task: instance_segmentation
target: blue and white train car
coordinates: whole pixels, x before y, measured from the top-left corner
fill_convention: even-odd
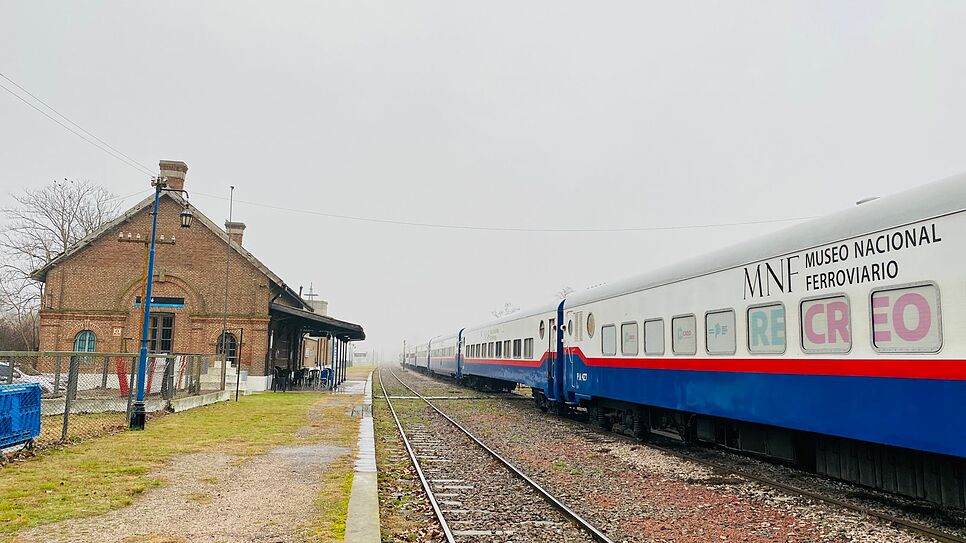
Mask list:
[[[464,380],[477,378],[531,386],[539,406],[557,411],[583,407],[597,424],[631,434],[663,433],[774,457],[838,478],[961,508],[966,506],[966,255],[960,246],[966,238],[966,176],[958,176],[808,222],[682,263],[573,295],[557,304],[463,331],[456,338],[452,374]]]

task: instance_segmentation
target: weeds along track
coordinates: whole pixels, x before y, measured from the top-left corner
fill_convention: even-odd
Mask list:
[[[611,542],[606,536],[573,512],[515,467],[476,438],[424,396],[408,386],[390,369],[382,368],[379,372],[380,385],[408,453],[447,541]],[[432,394],[451,399],[458,397],[472,399],[480,396],[455,387],[447,391],[432,387]]]

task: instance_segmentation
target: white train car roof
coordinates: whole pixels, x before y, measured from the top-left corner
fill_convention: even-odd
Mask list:
[[[524,310],[518,311],[509,315],[496,320],[490,321],[466,328],[465,333],[471,332],[506,323],[513,322],[543,314],[549,312],[555,312],[559,304],[559,301]]]
[[[848,209],[808,221],[788,228],[666,267],[634,276],[569,296],[566,301],[566,307],[573,307],[725,270],[875,232],[961,211],[966,210],[966,174],[960,174],[945,179],[858,205]]]

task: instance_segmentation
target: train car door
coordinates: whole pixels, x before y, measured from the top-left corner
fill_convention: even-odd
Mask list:
[[[546,378],[547,380],[546,395],[549,400],[556,400],[555,388],[555,371],[556,347],[555,343],[556,335],[556,319],[550,317],[548,324],[549,331],[546,335],[547,345],[547,373]]]
[[[466,329],[460,329],[457,339],[455,360],[456,366],[456,379],[458,383],[462,381],[463,357],[463,352],[464,344],[463,331]]]

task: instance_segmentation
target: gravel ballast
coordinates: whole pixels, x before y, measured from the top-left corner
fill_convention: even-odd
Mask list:
[[[589,425],[541,413],[529,402],[494,400],[434,402],[502,455],[506,457],[616,541],[761,541],[848,541],[905,542],[932,541],[845,509],[812,502],[726,473],[722,473],[639,443],[595,431]],[[438,390],[435,379],[396,369],[396,373],[417,390]],[[463,389],[462,395],[477,395],[474,391]]]

